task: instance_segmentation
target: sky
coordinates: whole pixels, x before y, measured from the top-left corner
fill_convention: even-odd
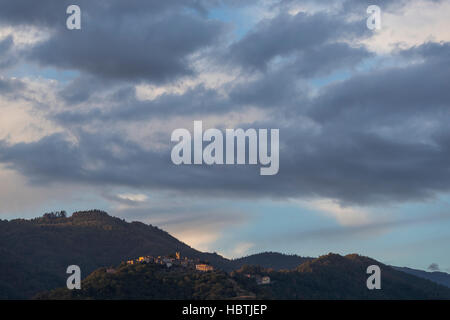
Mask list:
[[[97,208],[124,219],[157,225],[198,250],[214,252],[232,258],[268,250],[304,256],[317,256],[333,252],[342,254],[359,253],[393,265],[450,272],[450,125],[450,0],[344,0],[340,1],[284,0],[189,0],[151,1],[89,0],[63,1],[42,0],[32,7],[26,0],[2,0],[0,6],[0,219],[31,218],[56,210],[74,211]],[[277,175],[261,176],[257,165],[174,165],[171,160],[171,133],[178,128],[193,129],[193,121],[202,120],[204,129],[249,128],[280,129],[280,169]],[[81,30],[68,30],[66,8],[74,3],[81,8]],[[378,5],[381,10],[381,30],[367,28],[368,5]]]

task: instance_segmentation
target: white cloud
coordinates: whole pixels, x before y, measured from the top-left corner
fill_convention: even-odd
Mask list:
[[[0,40],[1,40],[9,36],[13,36],[14,44],[20,47],[25,46],[33,45],[39,42],[46,40],[50,35],[49,31],[44,28],[41,28],[29,26],[12,27],[8,26],[9,27],[0,27]]]
[[[118,194],[117,197],[123,200],[126,200],[134,202],[145,202],[148,200],[148,196],[144,194],[137,194],[128,193],[124,194]]]
[[[318,199],[320,200],[304,201],[299,202],[305,206],[318,211],[322,212],[327,215],[335,219],[340,225],[345,226],[358,226],[367,225],[374,221],[369,212],[362,208],[349,206],[345,207],[341,206],[337,201],[330,199]]]
[[[30,185],[25,177],[14,171],[7,168],[2,164],[0,167],[0,215],[4,215],[11,216],[19,214],[21,217],[25,217],[25,213],[30,213],[33,217],[42,214],[42,210],[51,207],[62,199],[68,200],[72,197],[78,197],[80,187],[65,185],[62,188],[61,185],[42,186],[34,185]]]
[[[192,247],[198,250],[208,252],[215,251],[214,247],[214,243],[221,237],[220,233],[214,231],[189,229],[185,230],[180,230],[175,231],[171,232],[176,238],[182,241]]]
[[[35,79],[23,78],[25,79],[19,79],[25,83],[25,87],[20,93],[21,98],[10,99],[6,96],[0,95],[0,110],[2,114],[0,118],[0,139],[13,143],[37,141],[50,134],[63,131],[62,129],[46,118],[47,113],[50,112],[51,106],[58,105],[57,100],[54,94],[57,83],[53,80]]]
[[[250,242],[241,242],[240,244],[239,242],[231,252],[231,256],[235,258],[244,257],[242,256],[248,255],[249,250],[255,246],[255,244]]]
[[[202,85],[208,89],[217,89],[219,90],[224,84],[237,81],[237,75],[230,73],[223,73],[218,71],[216,72],[204,72],[197,75],[197,77],[193,77],[183,78],[173,83],[165,85],[141,84],[136,86],[136,95],[139,100],[154,100],[159,97],[166,94],[171,94],[180,95],[184,94],[187,90],[195,88],[197,86]]]
[[[422,0],[415,0],[410,2],[399,11],[393,12],[382,12],[382,29],[369,39],[362,42],[371,50],[378,53],[387,53],[398,48],[404,49],[430,41],[438,42],[441,41],[450,41],[450,1],[435,2]]]

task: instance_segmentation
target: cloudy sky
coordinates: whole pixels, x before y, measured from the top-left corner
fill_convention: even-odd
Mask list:
[[[95,208],[106,210],[112,215],[158,225],[194,247],[233,257],[269,250],[314,257],[332,252],[365,254],[387,263],[424,269],[433,263],[433,269],[450,270],[450,97],[450,0],[322,0],[197,0],[143,1],[131,0],[65,1],[43,0],[31,7],[28,0],[1,0],[0,9],[0,218],[34,217],[53,210],[72,211]],[[273,176],[259,176],[259,166],[175,166],[170,160],[172,130],[179,128],[193,129],[193,120],[202,120],[204,128],[276,128],[280,130],[280,172]],[[81,30],[66,29],[66,9],[71,3],[81,6]],[[368,5],[377,5],[382,9],[381,30],[369,30],[366,25]]]

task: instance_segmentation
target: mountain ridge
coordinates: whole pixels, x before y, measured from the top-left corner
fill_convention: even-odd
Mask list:
[[[73,264],[81,266],[83,278],[98,268],[117,265],[123,261],[145,255],[161,256],[180,252],[182,256],[186,256],[210,263],[216,268],[228,272],[239,269],[247,265],[257,265],[275,272],[285,269],[294,269],[316,258],[270,252],[264,252],[230,260],[215,253],[200,252],[155,226],[136,221],[128,222],[123,219],[111,216],[102,210],[76,211],[68,218],[65,212],[49,213],[41,217],[28,220],[24,219],[0,220],[0,271],[0,299],[27,299],[39,292],[53,289],[65,284],[67,278],[66,267]]]
[[[98,299],[102,300],[117,299],[154,299],[158,300],[189,299],[213,300],[218,299],[281,299],[285,300],[300,299],[345,299],[371,300],[388,299],[408,300],[415,299],[450,299],[450,289],[427,280],[396,270],[373,259],[355,254],[343,256],[331,253],[305,262],[295,269],[278,271],[255,266],[244,266],[238,270],[228,273],[218,270],[203,272],[175,265],[169,268],[164,265],[150,263],[122,264],[111,272],[104,268],[97,269],[83,281],[80,290],[71,290],[61,288],[41,293],[34,298],[38,299]],[[367,267],[375,263],[381,268],[382,278],[381,290],[369,290],[366,285]],[[265,284],[257,280],[266,279]]]
[[[426,271],[410,268],[406,267],[402,267],[392,266],[394,269],[410,274],[414,275],[421,278],[427,279],[436,283],[438,283],[447,287],[450,288],[450,274],[445,272],[439,271],[428,272]]]
[[[0,249],[0,283],[0,299],[21,299],[28,298],[40,291],[51,289],[65,283],[67,266],[74,264],[79,265],[82,270],[82,275],[90,273],[100,267],[117,264],[123,261],[145,255],[155,256],[178,252],[182,255],[206,261],[218,268],[227,271],[231,271],[238,268],[247,263],[252,256],[235,260],[229,260],[215,253],[201,252],[180,241],[165,231],[155,226],[136,221],[127,222],[123,219],[111,216],[102,210],[76,211],[71,216],[67,216],[65,212],[47,213],[40,217],[29,219],[0,220],[0,241],[3,245]],[[263,264],[266,268],[270,266]]]

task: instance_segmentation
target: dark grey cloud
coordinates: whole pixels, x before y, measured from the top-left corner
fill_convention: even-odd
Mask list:
[[[449,44],[426,44],[398,54],[407,58],[403,67],[389,67],[367,73],[360,73],[324,88],[314,97],[290,87],[290,78],[280,73],[266,79],[265,85],[235,88],[229,99],[223,98],[215,90],[198,87],[182,95],[165,95],[154,101],[137,102],[132,88],[115,91],[106,102],[120,101],[112,110],[93,109],[85,113],[70,111],[55,115],[58,121],[66,125],[89,123],[90,119],[101,124],[109,123],[112,129],[118,121],[136,121],[166,114],[218,114],[233,107],[251,104],[273,111],[273,119],[246,125],[257,128],[280,128],[280,174],[270,177],[260,177],[256,166],[228,166],[218,167],[196,166],[173,166],[170,160],[170,138],[166,137],[167,148],[163,151],[149,151],[106,130],[101,134],[88,134],[80,130],[78,145],[73,145],[58,134],[30,144],[2,145],[0,149],[0,161],[9,165],[34,181],[45,183],[56,181],[73,181],[81,183],[117,185],[180,191],[187,193],[256,197],[311,197],[318,196],[337,199],[344,203],[366,204],[428,199],[439,193],[450,191],[450,131],[448,127],[449,90],[444,90],[449,83],[448,62]],[[289,92],[293,92],[307,105],[294,108],[295,98],[289,99]],[[301,118],[308,118],[315,128],[302,128]],[[280,103],[284,103],[291,108],[279,109]],[[269,100],[272,95],[286,99]],[[264,105],[264,97],[269,101]]]
[[[312,104],[310,115],[319,122],[338,122],[342,120],[358,122],[364,121],[364,125],[367,126],[376,121],[379,125],[402,121],[413,116],[431,114],[433,118],[442,119],[436,115],[447,115],[449,110],[450,93],[448,86],[450,75],[446,66],[450,61],[450,43],[438,44],[427,44],[402,52],[401,56],[413,58],[419,57],[423,60],[399,67],[384,68],[379,70],[372,70],[363,74],[357,75],[345,81],[335,83],[323,89],[321,95]]]
[[[269,73],[268,75],[263,75],[254,80],[239,85],[232,88],[230,92],[230,99],[235,106],[250,105],[268,109],[278,108],[288,106],[292,106],[292,104],[299,101],[299,98],[305,98],[309,91],[309,89],[305,81],[299,85],[297,77],[294,71],[293,73],[291,68],[287,67]]]
[[[32,5],[29,1],[23,0],[19,0],[15,1],[0,1],[0,25],[53,25],[59,23],[62,27],[66,17],[60,13],[64,14],[68,5],[73,4],[68,1],[60,1],[56,2],[49,0],[40,1],[39,5]]]
[[[55,134],[44,138],[36,142],[8,145],[4,140],[0,146],[0,161],[17,170],[29,178],[31,182],[38,184],[47,184],[57,181],[62,181],[94,184],[117,185],[152,188],[182,190],[192,183],[191,179],[197,179],[199,184],[193,189],[201,190],[216,185],[215,178],[207,179],[198,179],[200,177],[206,177],[210,174],[221,176],[224,172],[233,172],[232,168],[217,168],[211,167],[207,169],[194,166],[188,167],[179,167],[171,164],[169,148],[164,152],[148,151],[136,144],[117,135],[99,134],[91,134],[81,131],[77,134],[79,142],[75,144],[62,134]],[[240,179],[252,181],[251,177],[242,176]],[[240,168],[239,172],[246,172],[247,168]],[[259,174],[255,167],[252,171]]]
[[[436,192],[448,192],[450,188],[449,166],[446,159],[450,157],[448,145],[448,138],[436,142],[435,147],[421,142],[411,143],[398,143],[374,134],[370,134],[355,130],[350,126],[348,131],[336,130],[324,130],[322,134],[317,137],[309,139],[298,139],[297,148],[301,151],[289,156],[290,166],[287,168],[296,179],[304,181],[298,185],[303,187],[303,194],[316,195],[339,199],[344,202],[365,204],[370,203],[385,203],[393,201],[403,201],[425,199],[433,197]]]
[[[311,78],[315,76],[320,76],[327,75],[335,71],[346,68],[353,68],[365,59],[373,57],[373,54],[363,47],[352,47],[345,43],[327,43],[304,51],[297,57],[295,62],[290,66],[300,77]]]
[[[2,144],[0,148],[0,161],[26,176],[34,183],[45,184],[56,182],[73,182],[103,185],[115,185],[162,190],[171,190],[194,194],[243,197],[308,197],[320,196],[338,199],[345,203],[357,203],[361,204],[424,199],[432,197],[436,192],[448,192],[450,188],[449,162],[450,156],[450,134],[434,141],[435,146],[422,143],[396,143],[375,135],[326,132],[322,135],[302,133],[294,126],[281,128],[280,172],[277,176],[265,177],[259,175],[259,166],[175,166],[170,161],[170,149],[158,152],[146,150],[134,143],[120,137],[103,134],[80,133],[78,144],[73,144],[60,135],[49,136],[37,142],[12,145]]]
[[[188,60],[189,56],[202,48],[213,44],[218,40],[223,29],[222,23],[205,19],[196,15],[181,13],[170,13],[150,19],[144,16],[138,24],[135,17],[121,17],[115,20],[104,20],[91,18],[88,26],[78,32],[61,29],[47,41],[36,46],[28,53],[28,58],[37,62],[42,65],[64,69],[80,71],[107,79],[119,79],[135,81],[146,80],[162,82],[178,76],[192,74],[192,70]]]
[[[56,1],[50,0],[43,0],[39,1],[39,5],[31,5],[29,1],[25,0],[5,0],[0,2],[0,18],[1,24],[8,25],[23,25],[44,27],[51,28],[65,28],[65,23],[67,18],[66,11],[67,7],[74,4],[79,6],[82,10],[83,15],[101,20],[113,20],[121,16],[134,16],[138,20],[146,16],[163,14],[169,11],[190,9],[204,16],[209,8],[219,5],[225,1],[217,0],[208,1],[206,0],[168,0],[164,1],[154,0],[143,1],[137,0],[130,0],[126,2],[119,0],[100,0],[96,1],[84,0],[79,0],[75,1],[67,0]],[[236,5],[236,1],[229,2]]]
[[[227,59],[238,60],[247,67],[251,67],[255,62],[261,68],[265,67],[264,63],[278,56],[295,55],[279,68],[231,91],[232,103],[225,106],[221,98],[214,92],[198,87],[181,96],[177,95],[167,95],[153,102],[141,102],[128,98],[124,101],[115,101],[119,106],[117,116],[124,120],[134,117],[156,115],[168,116],[177,113],[212,113],[222,110],[240,109],[244,105],[261,102],[261,105],[291,105],[306,91],[298,89],[297,79],[326,75],[340,69],[353,66],[372,55],[363,47],[351,47],[346,43],[334,42],[334,38],[364,34],[366,29],[353,22],[349,23],[340,15],[329,15],[325,13],[310,15],[301,13],[293,17],[283,12],[275,18],[259,24],[250,34],[234,44],[227,50],[222,51],[221,55],[226,55]],[[85,102],[96,92],[109,89],[114,86],[113,81],[118,78],[143,79],[161,81],[171,76],[190,74],[189,67],[183,69],[183,65],[172,64],[172,57],[164,52],[157,54],[154,61],[145,52],[145,44],[136,54],[134,49],[125,52],[130,56],[119,57],[122,48],[128,41],[110,40],[109,34],[114,27],[105,26],[106,38],[101,36],[99,41],[89,41],[88,45],[97,44],[103,48],[109,47],[101,41],[116,44],[120,49],[114,50],[114,55],[121,63],[106,63],[108,55],[101,51],[97,54],[83,47],[84,54],[79,55],[79,49],[71,50],[72,46],[77,47],[77,43],[72,44],[54,36],[54,43],[71,52],[63,55],[60,50],[55,50],[55,44],[43,43],[44,50],[41,54],[39,46],[30,54],[38,57],[41,63],[53,63],[61,67],[74,68],[88,72],[92,71],[92,75],[78,77],[60,93],[67,103]],[[102,110],[93,110],[83,116],[69,111],[55,116],[66,121],[85,118],[94,120],[98,116],[102,119],[114,119],[115,113],[102,114]],[[138,64],[140,56],[149,63],[147,71],[144,64]],[[71,33],[63,32],[60,36],[67,36],[73,42]],[[90,63],[86,63],[87,55],[93,59]],[[96,75],[103,75],[103,79],[95,80]],[[178,48],[175,54],[184,56]],[[159,67],[152,70],[153,63]],[[204,103],[207,98],[209,106]],[[178,109],[177,104],[184,107]],[[94,35],[88,38],[98,38]],[[159,74],[158,68],[163,68]],[[131,66],[126,63],[129,59]],[[170,66],[165,67],[167,61]],[[158,59],[164,60],[163,64]]]
[[[14,41],[12,35],[8,36],[2,40],[0,40],[0,70],[8,68],[14,65],[18,62],[19,58],[17,54],[18,53],[13,52],[14,46]]]
[[[57,112],[51,115],[51,118],[62,125],[66,126],[88,124],[94,122],[114,123],[132,121],[140,121],[153,118],[159,118],[164,119],[168,117],[180,115],[191,115],[222,114],[230,111],[237,106],[232,106],[229,100],[225,99],[216,90],[208,89],[201,85],[188,90],[182,94],[165,94],[158,97],[154,100],[138,100],[136,96],[134,87],[120,87],[104,97],[97,98],[108,105],[109,109],[94,106],[87,111],[80,111],[74,108]],[[84,95],[86,92],[77,93],[76,89],[73,91],[66,91],[64,92],[70,100],[75,101],[86,98]],[[94,102],[98,100],[95,98],[90,99]]]
[[[200,50],[217,43],[226,31],[225,24],[217,20],[208,19],[208,11],[211,7],[220,5],[221,1],[210,2],[200,0],[140,1],[134,0],[125,2],[116,0],[108,1],[91,1],[81,0],[75,3],[81,7],[82,15],[81,30],[67,30],[65,22],[67,18],[66,9],[73,1],[40,1],[39,5],[31,6],[28,1],[19,0],[17,1],[1,1],[0,6],[0,20],[3,25],[21,26],[25,25],[43,28],[51,35],[48,39],[24,50],[23,54],[30,61],[35,62],[42,66],[77,71],[108,80],[146,81],[163,82],[183,75],[192,74],[189,57]]]
[[[232,45],[230,49],[230,58],[239,63],[246,69],[251,69],[262,70],[266,69],[268,64],[276,58],[287,58],[291,55],[300,54],[300,55],[309,54],[319,51],[322,55],[326,53],[331,54],[329,48],[322,47],[327,44],[335,43],[339,40],[360,37],[367,33],[367,28],[361,27],[361,21],[351,22],[346,21],[342,15],[335,15],[322,12],[311,14],[300,12],[294,16],[287,13],[282,12],[274,18],[269,20],[264,20],[240,40]],[[333,48],[342,50],[342,46],[339,48]],[[322,46],[321,50],[316,47]],[[340,51],[335,53],[339,55]]]
[[[450,46],[449,42],[442,42],[438,43],[434,42],[427,42],[423,44],[418,46],[417,45],[409,49],[400,52],[401,55],[407,58],[419,58],[426,59],[433,62],[449,62],[450,58],[448,54]]]
[[[351,48],[346,44],[331,44],[305,52],[294,61],[268,73],[262,74],[253,80],[222,88],[229,96],[225,97],[215,89],[207,89],[202,84],[192,88],[181,94],[175,93],[164,94],[151,101],[146,101],[137,100],[134,87],[119,86],[111,81],[100,81],[90,77],[84,77],[78,78],[61,91],[62,97],[70,104],[84,102],[96,93],[115,88],[109,95],[101,95],[100,99],[108,104],[109,108],[105,109],[93,107],[88,111],[66,110],[56,113],[52,117],[63,125],[80,124],[95,121],[108,121],[106,122],[141,120],[149,118],[163,118],[179,115],[203,115],[214,114],[218,115],[235,110],[243,110],[248,106],[269,109],[276,109],[295,110],[302,101],[306,101],[310,88],[306,78],[319,75],[323,75],[347,66],[351,66],[371,56],[365,49]],[[93,97],[93,105],[97,102]]]
[[[396,57],[401,64],[362,72],[355,70],[345,79],[332,83],[313,94],[309,82],[312,78],[329,74],[342,68],[352,69],[372,55],[364,47],[356,48],[342,42],[341,38],[365,37],[367,30],[361,21],[347,22],[342,12],[288,15],[283,13],[258,25],[247,35],[227,48],[232,66],[241,66],[254,72],[248,81],[243,81],[215,90],[200,85],[180,94],[164,94],[151,101],[138,101],[134,87],[137,81],[165,81],[192,72],[187,59],[191,54],[214,44],[223,32],[223,25],[206,17],[207,6],[201,3],[183,5],[176,1],[166,4],[148,2],[156,6],[155,12],[137,12],[134,7],[124,8],[117,2],[95,4],[96,11],[89,11],[87,28],[78,33],[56,28],[50,39],[33,48],[28,57],[44,65],[81,71],[81,75],[59,92],[70,107],[47,116],[78,137],[77,144],[61,134],[52,135],[35,142],[11,145],[3,141],[0,145],[0,161],[26,176],[34,183],[45,184],[63,182],[179,191],[188,194],[246,197],[324,197],[337,199],[344,203],[366,204],[425,199],[450,190],[450,132],[448,128],[450,92],[448,85],[450,81],[449,63],[450,47],[449,43],[429,43],[399,52]],[[158,119],[163,121],[172,116],[222,115],[230,110],[244,110],[249,106],[265,109],[270,115],[270,119],[245,125],[257,128],[279,128],[281,142],[279,175],[268,177],[259,176],[259,166],[174,166],[170,160],[170,136],[160,138],[168,146],[163,150],[148,150],[114,132],[119,123]],[[0,93],[12,91],[12,82],[1,79]],[[111,17],[98,21],[93,16],[100,12],[111,12]],[[88,133],[79,128],[91,124],[95,132]],[[278,58],[284,60],[275,67],[269,64]],[[80,103],[87,103],[89,108],[77,108]]]
[[[58,92],[59,96],[69,105],[73,106],[86,101],[90,99],[96,93],[117,88],[118,84],[114,81],[106,79],[102,79],[94,76],[83,75],[78,77],[73,80]]]
[[[304,50],[298,54],[294,61],[285,64],[277,69],[266,72],[262,74],[254,80],[242,84],[233,88],[230,92],[230,97],[234,106],[250,105],[268,108],[278,109],[282,108],[296,112],[300,105],[308,103],[307,98],[311,90],[311,86],[308,81],[315,77],[328,75],[333,72],[347,68],[352,68],[365,59],[372,56],[365,48],[351,48],[348,44],[338,43],[331,43]]]

